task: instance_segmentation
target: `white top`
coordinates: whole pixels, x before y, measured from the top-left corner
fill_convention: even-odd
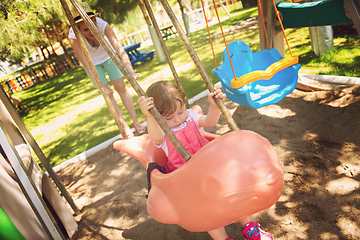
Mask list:
[[[197,113],[191,109],[187,109],[186,112],[188,117],[191,116],[194,120],[196,125],[199,127],[199,120],[202,115]],[[166,155],[167,157],[168,155],[168,150],[165,135],[165,133],[163,133],[164,137],[163,138],[163,142],[159,145],[157,145],[155,144],[156,147],[161,148],[162,148]],[[187,122],[185,121],[178,127],[171,128],[172,131],[175,132],[180,130],[184,128],[187,124]],[[202,134],[201,131],[200,133]]]
[[[81,33],[92,60],[93,60],[94,65],[97,65],[102,63],[109,59],[110,57],[106,52],[102,45],[100,43],[100,45],[96,47],[92,47],[88,42],[85,36]],[[102,19],[96,17],[96,24],[99,30],[104,36],[107,42],[111,45],[108,39],[105,35],[105,28],[108,23]],[[77,39],[73,29],[72,30],[72,26],[69,31],[69,35],[68,38]]]

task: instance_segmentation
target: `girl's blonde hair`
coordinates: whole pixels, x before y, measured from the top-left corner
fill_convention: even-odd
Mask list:
[[[176,85],[170,81],[157,81],[148,88],[146,92],[147,96],[153,98],[154,104],[160,115],[164,116],[168,116],[174,113],[179,106],[182,107],[184,106],[186,101],[186,97],[183,91]]]

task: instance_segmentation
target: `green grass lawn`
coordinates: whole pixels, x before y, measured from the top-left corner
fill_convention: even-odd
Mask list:
[[[23,101],[28,110],[22,114],[23,121],[34,137],[53,167],[119,134],[116,124],[106,106],[102,97],[98,93],[82,68],[77,68],[65,74],[51,79],[16,93]],[[335,50],[318,58],[311,50],[308,28],[286,29],[293,54],[298,55],[302,66],[300,72],[305,73],[350,76],[360,77],[360,71],[358,67],[360,63],[360,42],[358,36],[334,38]],[[166,39],[166,45],[188,98],[192,97],[206,89],[205,85],[179,37]],[[219,82],[212,74],[212,70],[215,66],[211,49],[207,36],[207,30],[203,29],[193,33],[188,37],[213,83]],[[153,77],[160,71],[169,64],[165,63],[160,63],[155,59],[134,66],[136,72],[141,73],[138,82],[173,79],[161,76]],[[238,40],[247,43],[254,52],[259,50],[259,44],[258,28],[226,34],[227,43]],[[221,23],[224,30],[247,19],[257,15],[257,8],[251,8],[242,11],[232,12],[233,17]],[[222,53],[225,47],[222,36],[218,35],[212,38],[217,64],[222,65]],[[132,95],[140,122],[145,120],[139,109],[137,102],[137,95]],[[210,27],[211,35],[221,30],[217,24]],[[120,104],[126,120],[132,126],[131,118],[127,116],[126,111]],[[152,45],[142,50],[153,50]]]

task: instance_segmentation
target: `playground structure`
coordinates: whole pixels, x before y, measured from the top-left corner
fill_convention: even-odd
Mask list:
[[[354,23],[355,26],[359,24],[359,9],[357,3],[351,0],[324,0],[306,3],[287,3],[283,2],[279,3],[277,9],[275,1],[271,1],[275,11],[273,11],[270,1],[262,0],[258,0],[258,7],[259,15],[260,35],[261,51],[252,54],[251,49],[244,43],[233,42],[224,50],[223,57],[223,65],[218,68],[215,61],[216,68],[212,72],[220,80],[226,94],[229,99],[241,105],[254,108],[258,108],[275,103],[279,101],[294,90],[297,85],[298,75],[298,71],[300,67],[297,56],[293,56],[285,34],[284,27],[293,27],[316,26]],[[312,39],[312,45],[316,54],[325,52],[324,47],[318,47],[318,41]],[[284,44],[283,43],[285,38],[291,57],[285,57]],[[276,15],[280,27],[275,27],[274,15]],[[266,9],[267,17],[263,13],[262,8]],[[283,19],[278,15],[278,10],[280,11]],[[278,33],[282,32],[283,36]],[[281,27],[281,31],[277,30]],[[318,12],[322,14],[315,14]]]
[[[308,2],[300,3],[292,3],[282,2],[278,4],[278,9],[282,14],[284,26],[286,28],[311,27],[318,26],[333,25],[337,25],[354,24],[359,33],[360,32],[359,19],[359,15],[358,2],[354,0],[321,0],[319,1]]]
[[[300,67],[297,60],[283,63],[288,59],[283,59],[276,49],[267,49],[252,53],[248,45],[242,42],[232,42],[228,46],[236,73],[236,78],[234,79],[228,53],[224,50],[223,57],[223,64],[216,69],[213,70],[213,74],[221,81],[224,91],[229,99],[241,105],[254,108],[259,108],[268,105],[276,103],[294,90],[297,84],[298,76],[298,71]]]
[[[45,81],[51,78],[64,73],[80,66],[80,65],[74,54],[65,56],[64,55],[53,61],[47,61],[40,65],[34,67],[30,67],[26,70],[24,70],[17,74],[12,76],[8,79],[2,82],[1,83],[2,87],[8,92],[14,93],[38,83]]]
[[[238,213],[241,212],[247,216],[254,214],[267,208],[274,204],[281,194],[283,181],[281,164],[275,152],[270,143],[264,144],[259,143],[266,140],[254,133],[240,131],[228,111],[221,99],[214,99],[218,106],[229,126],[234,132],[216,139],[207,147],[215,150],[217,145],[222,149],[225,143],[230,148],[226,157],[230,163],[224,163],[225,169],[218,178],[219,184],[223,187],[232,185],[231,189],[218,188],[211,190],[215,180],[210,180],[208,187],[206,182],[199,184],[205,187],[206,196],[196,195],[200,197],[197,201],[190,201],[195,203],[194,208],[210,198],[210,204],[199,210],[203,213],[209,212],[209,208],[220,205],[229,206],[217,223],[212,215],[202,214],[198,215],[202,220],[207,219],[202,226],[199,220],[197,226],[193,224],[193,217],[191,207],[186,210],[180,206],[172,208],[173,201],[170,199],[179,198],[167,191],[171,188],[171,182],[166,180],[170,175],[166,175],[159,187],[167,185],[166,190],[155,191],[156,186],[149,192],[148,204],[149,214],[159,221],[166,223],[178,224],[191,231],[206,231],[238,221],[245,216]],[[238,179],[232,181],[229,185],[229,181],[222,181],[223,174],[229,174],[233,176],[229,170],[236,160],[244,162],[234,165],[237,170],[246,169],[251,174],[251,163],[248,168],[239,167],[245,162],[250,163],[250,156],[259,158],[255,152],[262,152],[263,159],[257,169],[263,170],[270,169],[260,174],[247,187],[241,186],[235,187],[236,183],[245,182]],[[120,59],[114,52],[84,11],[75,0],[70,1],[97,39],[129,81],[136,92],[141,96],[146,96],[142,89],[124,66]],[[186,36],[167,1],[160,1],[178,33],[210,92],[215,90],[199,59]],[[158,123],[176,149],[185,160],[189,160],[191,156],[176,138],[156,109],[152,107],[151,112]],[[210,151],[200,150],[192,158],[189,167],[184,167],[172,174],[176,182],[185,176],[191,176],[190,171],[197,171],[199,165],[205,167],[204,161],[209,158],[200,153]],[[164,51],[168,55],[161,33],[148,2],[143,1]],[[257,208],[249,208],[251,202],[246,202],[240,195],[247,195],[242,191],[249,191],[249,199],[258,198]],[[67,4],[62,0],[62,5],[73,28],[75,24]],[[220,164],[215,161],[213,167],[204,172],[206,177],[211,178],[214,174],[214,168]],[[234,145],[245,143],[245,138],[253,138],[257,139],[250,143],[252,147],[246,144],[238,148]],[[83,41],[79,32],[74,31],[80,41],[84,55],[88,54],[86,49],[83,45]],[[87,58],[97,81],[100,86],[102,82],[98,79],[97,72],[93,70],[94,66],[90,58]],[[170,58],[168,57],[168,62],[171,68],[175,79],[180,86]],[[223,151],[217,151],[216,159],[224,161]],[[216,195],[218,189],[220,193],[219,197],[212,198],[206,190],[210,190]],[[157,180],[156,171],[149,173],[151,181]],[[246,154],[239,158],[235,149],[243,149],[240,151]],[[189,177],[190,183],[198,182],[198,178]],[[131,140],[140,138],[127,139],[125,145],[132,145]],[[265,152],[258,150],[253,151],[256,145]],[[225,198],[223,194],[231,194],[230,198]],[[235,206],[239,210],[236,213],[232,212]],[[101,85],[99,90],[104,94]],[[195,187],[192,193],[198,192]],[[227,203],[221,204],[224,199]],[[235,173],[240,177],[244,175]],[[193,163],[196,167],[190,167]],[[190,195],[184,193],[184,197]],[[244,189],[255,189],[251,191]],[[234,144],[229,145],[230,141]],[[259,197],[263,195],[265,198]],[[244,151],[246,149],[251,151]]]
[[[130,34],[120,34],[120,38],[119,36],[118,39],[122,44],[123,46],[136,43],[141,43],[145,41],[150,40],[151,37],[148,29],[141,29],[139,30],[134,32]]]
[[[0,155],[0,188],[3,195],[0,202],[1,208],[8,219],[1,228],[8,226],[7,230],[11,230],[15,235],[10,238],[4,238],[9,240],[15,237],[19,239],[53,239],[65,239],[72,236],[77,228],[77,224],[71,212],[58,191],[63,195],[76,215],[80,212],[53,170],[48,161],[35,141],[24,125],[16,111],[11,104],[4,90],[0,87],[0,145],[2,151]],[[40,168],[32,155],[31,150],[33,150],[47,171],[53,182],[48,177]],[[64,226],[64,231],[60,229]]]
[[[226,43],[224,33],[222,32],[226,48],[223,54],[223,64],[218,67],[215,60],[215,68],[212,73],[220,80],[226,94],[229,99],[241,105],[254,108],[259,108],[268,105],[276,103],[294,90],[297,84],[298,76],[298,71],[300,67],[298,56],[293,56],[279,15],[274,1],[272,1],[273,6],[280,24],[284,38],[287,44],[289,52],[291,56],[285,58],[274,48],[270,48],[269,38],[265,29],[264,29],[267,42],[267,49],[253,53],[246,43],[237,41],[233,42],[228,46]],[[258,0],[258,4],[261,18],[261,22],[265,25],[264,15],[262,9],[261,1]]]
[[[316,55],[319,56],[333,49],[334,48],[333,39],[333,33],[332,26],[337,25],[353,25],[356,29],[357,33],[360,34],[360,16],[359,5],[360,1],[352,0],[322,0],[318,1],[303,1],[300,3],[292,3],[282,2],[278,4],[278,9],[281,13],[283,18],[285,28],[309,27],[309,29],[311,40],[311,46]]]
[[[209,90],[213,92],[212,84],[208,82],[208,76],[204,73],[203,68],[196,54],[193,50],[186,37],[180,25],[171,13],[171,9],[165,1],[161,1],[172,22],[183,42],[195,64],[198,69],[200,74],[203,78]],[[121,71],[123,71],[125,76],[129,81],[135,90],[139,94],[137,95],[145,96],[145,94],[141,88],[133,81],[132,77],[124,67],[121,61],[109,50],[108,53],[117,65]],[[90,29],[95,35],[100,43],[106,46],[106,42],[103,41],[102,36],[97,33],[97,29],[88,19],[88,17],[85,12],[82,12],[82,9],[78,8],[77,3],[72,0],[71,3],[76,7],[84,21],[88,24]],[[155,108],[151,110],[152,113],[167,136],[172,140],[173,136],[170,134],[172,134],[163,122],[156,109]],[[163,48],[166,53],[166,48],[165,44],[161,40],[161,34],[155,20],[153,18],[150,7],[146,1],[144,3],[147,9],[149,16],[154,24],[154,27]],[[173,144],[177,149],[182,156],[187,160],[190,158],[189,154],[180,146],[178,144],[174,138],[173,140]],[[232,130],[238,130],[237,125],[232,125],[231,118],[227,118],[225,109],[224,113],[222,108],[221,103],[218,103],[221,110]],[[173,73],[175,79],[177,82],[176,72],[174,75],[171,59],[168,62]],[[68,8],[64,2],[63,7],[66,12]],[[71,22],[71,15],[68,14],[69,21]],[[153,175],[151,173],[150,179]],[[108,47],[103,47],[106,49]]]
[[[291,3],[280,1],[276,1],[278,10],[283,18],[282,21],[284,28],[307,27],[322,27],[330,25],[350,24],[354,24],[355,28],[360,36],[360,0],[321,0],[317,1],[298,3]],[[285,56],[284,44],[284,40],[274,12],[270,3],[270,0],[261,0],[261,4],[264,11],[264,24],[259,20],[260,48],[263,49],[267,48],[266,43],[265,30],[267,31],[270,48],[276,48],[282,56]]]

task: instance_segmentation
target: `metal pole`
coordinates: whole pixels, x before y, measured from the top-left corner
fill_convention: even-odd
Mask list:
[[[187,35],[190,35],[191,34],[188,17],[187,13],[184,12],[184,8],[182,4],[182,0],[178,0],[178,2],[182,15],[183,20]]]
[[[165,55],[161,46],[160,40],[156,34],[155,30],[150,20],[145,7],[141,0],[137,0],[137,2],[143,14],[144,18],[147,23],[151,39],[153,43],[153,46],[155,50],[157,59],[160,63],[165,61],[166,59]]]

